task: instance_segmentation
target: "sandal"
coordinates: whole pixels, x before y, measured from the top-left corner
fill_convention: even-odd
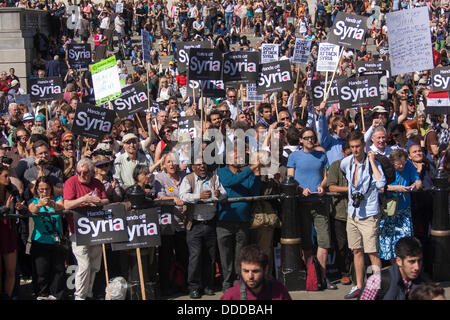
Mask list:
[[[329,281],[329,279],[325,279],[324,286],[325,287],[327,288],[325,289],[332,290],[336,290],[338,289],[337,285],[334,284]]]

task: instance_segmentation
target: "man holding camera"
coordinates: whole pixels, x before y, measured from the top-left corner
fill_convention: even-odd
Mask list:
[[[364,136],[360,131],[353,131],[349,137],[349,142],[352,154],[342,160],[340,168],[343,171],[348,182],[348,205],[347,234],[349,248],[353,250],[354,256],[354,262],[356,277],[356,284],[344,298],[347,299],[358,298],[362,292],[364,276],[364,253],[368,254],[371,261],[374,272],[381,268],[381,261],[378,255],[378,234],[380,214],[379,211],[378,189],[383,188],[386,182],[381,165],[375,159],[375,152],[371,150],[367,154],[363,151],[365,147]]]

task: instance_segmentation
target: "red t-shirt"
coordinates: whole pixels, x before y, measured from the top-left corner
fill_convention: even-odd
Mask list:
[[[102,182],[95,178],[92,178],[89,184],[85,185],[80,183],[76,174],[65,181],[63,189],[63,200],[74,200],[94,191],[96,191],[97,195],[100,199],[106,199],[107,197],[105,188]],[[70,232],[74,233],[73,215],[68,213],[67,218]]]
[[[273,279],[271,286],[271,300],[292,300],[291,296],[284,285],[279,281]],[[225,292],[220,299],[223,300],[241,300],[240,287],[240,282],[239,282]],[[263,288],[256,297],[249,289],[246,289],[247,296],[247,300],[267,300],[266,293],[266,288]]]
[[[177,75],[176,78],[176,80],[179,86],[185,86],[187,83],[187,76],[184,76],[184,77],[180,75]]]

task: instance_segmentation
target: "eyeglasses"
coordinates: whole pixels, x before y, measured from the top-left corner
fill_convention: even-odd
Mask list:
[[[22,138],[27,138],[30,136],[26,135],[17,135],[17,138],[21,139]]]
[[[70,139],[66,139],[68,140],[63,140],[64,143],[74,143],[74,140]]]
[[[283,118],[280,118],[280,122],[281,121],[291,120],[287,117]]]
[[[236,96],[228,96],[228,98],[236,98]]]
[[[90,174],[90,171],[88,170],[86,171],[79,171],[76,173],[80,176],[86,176]]]
[[[164,134],[172,133],[172,130],[166,130],[165,129]]]
[[[129,140],[124,143],[126,144],[137,144],[137,140],[132,139],[134,140]]]
[[[313,136],[309,136],[301,138],[306,141],[313,140],[316,138]]]
[[[95,167],[99,168],[103,168],[101,169],[106,168],[110,166],[110,163],[106,163],[98,165]]]
[[[107,141],[103,141],[103,143],[109,144],[113,144],[114,142],[111,140]]]

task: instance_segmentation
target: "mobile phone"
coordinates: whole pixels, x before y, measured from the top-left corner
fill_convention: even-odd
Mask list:
[[[280,122],[277,124],[277,128],[285,126],[284,125],[284,123],[283,122]]]

